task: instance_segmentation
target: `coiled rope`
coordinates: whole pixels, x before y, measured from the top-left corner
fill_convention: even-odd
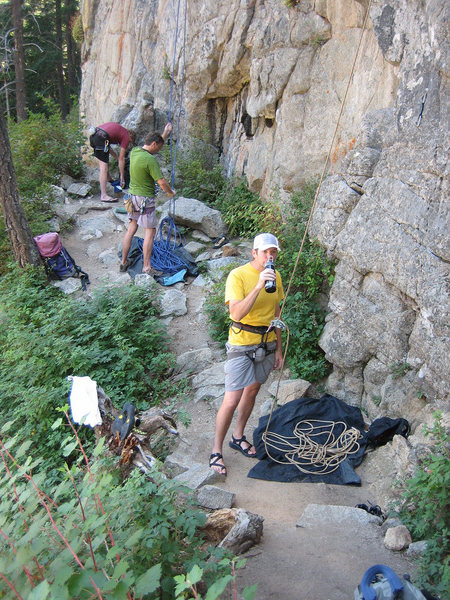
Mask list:
[[[294,430],[294,437],[284,437],[269,431],[269,427],[274,407],[277,402],[283,367],[289,344],[289,329],[283,322],[283,327],[287,332],[287,336],[282,365],[277,383],[276,391],[265,430],[262,437],[267,455],[275,462],[282,464],[289,463],[293,464],[301,471],[309,473],[323,474],[333,472],[348,455],[358,452],[359,448],[358,438],[362,437],[359,431],[355,428],[347,429],[345,423],[338,422],[345,427],[336,439],[330,424],[335,422],[319,421],[302,421],[297,424]],[[327,169],[339,126],[341,118],[353,77],[357,60],[359,56],[372,2],[369,0],[357,49],[353,62],[351,71],[341,105],[333,135],[313,201],[304,233],[280,312],[279,318],[281,322],[283,311],[301,255],[322,183]],[[279,450],[283,447],[287,449],[286,456],[286,461],[277,460],[270,452],[270,448]],[[319,444],[313,439],[323,434],[327,427],[331,429],[324,443]],[[296,445],[288,440],[296,440]],[[312,427],[311,423],[317,423]]]

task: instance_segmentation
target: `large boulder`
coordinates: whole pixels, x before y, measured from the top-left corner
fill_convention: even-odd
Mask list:
[[[226,227],[222,220],[220,212],[209,207],[201,201],[191,198],[177,197],[176,199],[174,212],[172,212],[172,205],[171,201],[166,202],[158,211],[162,218],[171,215],[177,225],[184,226],[201,231],[211,238],[215,238],[223,235],[226,231]]]

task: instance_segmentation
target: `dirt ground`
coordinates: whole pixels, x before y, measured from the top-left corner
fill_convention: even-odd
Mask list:
[[[264,532],[261,544],[251,549],[245,554],[246,566],[238,572],[236,598],[242,598],[242,588],[258,582],[257,600],[350,600],[366,569],[376,563],[387,564],[399,574],[414,572],[412,566],[403,554],[390,552],[384,546],[381,531],[356,532],[350,527],[334,524],[316,523],[314,527],[304,528],[295,526],[308,504],[355,506],[358,502],[377,501],[368,495],[369,491],[365,485],[363,468],[357,469],[362,481],[361,487],[297,483],[276,483],[247,478],[247,472],[253,465],[252,460],[225,446],[224,459],[229,471],[225,481],[216,485],[236,494],[235,505],[264,517]],[[89,291],[106,283],[114,285],[129,281],[128,274],[119,274],[118,259],[104,263],[97,256],[108,249],[113,257],[123,236],[125,225],[121,231],[110,232],[101,237],[82,241],[79,226],[68,234],[63,234],[63,243],[77,262],[90,276]],[[187,297],[188,314],[172,319],[168,326],[172,350],[178,354],[212,344],[205,327],[200,327],[193,316],[205,292],[199,287],[191,285],[192,279],[183,289]],[[214,432],[215,410],[209,403],[202,401],[188,406],[192,421],[188,428],[181,428],[182,446],[198,462],[207,462],[211,451]],[[261,390],[246,433],[251,439],[252,429],[258,422],[261,403],[269,396],[267,390],[270,380]],[[97,199],[86,204],[99,210],[88,210],[82,219],[98,217],[100,211],[113,211],[117,205],[101,205]],[[234,598],[231,588],[225,593],[224,598]]]

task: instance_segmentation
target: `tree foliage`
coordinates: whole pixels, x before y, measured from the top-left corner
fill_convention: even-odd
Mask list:
[[[26,111],[39,112],[46,110],[42,98],[51,98],[58,104],[63,118],[68,113],[73,97],[77,97],[81,82],[80,67],[80,51],[72,36],[72,29],[78,10],[78,0],[23,0],[22,5],[23,33],[23,49],[25,65],[25,94],[27,101]],[[11,2],[0,0],[0,34],[2,38],[1,52],[1,73],[2,79],[0,100],[3,113],[14,118],[18,117],[15,89],[16,76],[15,65],[15,57],[16,29],[12,21]]]

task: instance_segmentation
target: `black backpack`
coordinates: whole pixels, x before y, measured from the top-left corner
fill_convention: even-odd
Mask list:
[[[59,234],[55,232],[52,232],[33,237],[44,264],[48,276],[57,279],[62,280],[71,277],[76,277],[80,278],[82,289],[86,291],[86,285],[90,283],[88,274],[83,271],[74,261],[68,252],[63,246]]]
[[[410,432],[410,424],[406,419],[402,418],[393,419],[388,417],[381,417],[373,421],[367,433],[367,448],[372,449],[384,445],[393,439],[394,435],[397,434],[407,438]]]

